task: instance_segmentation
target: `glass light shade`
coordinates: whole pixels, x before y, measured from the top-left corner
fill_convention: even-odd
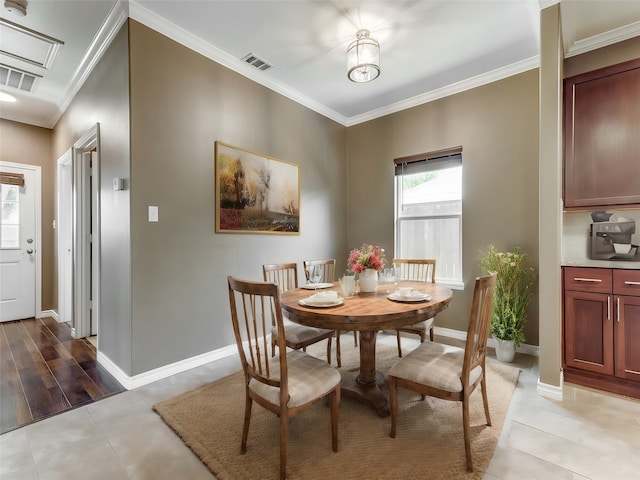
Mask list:
[[[380,73],[380,50],[379,43],[374,39],[369,37],[370,31],[363,29],[357,32],[355,41],[350,44],[347,49],[348,77],[352,82],[362,83],[371,81],[378,77]]]
[[[12,95],[3,91],[0,91],[0,102],[16,102],[16,98]]]

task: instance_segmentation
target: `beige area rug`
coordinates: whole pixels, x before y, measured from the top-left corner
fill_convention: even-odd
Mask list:
[[[418,394],[400,389],[397,437],[390,438],[390,417],[381,418],[369,407],[343,396],[341,400],[338,453],[331,452],[330,411],[325,402],[319,402],[310,409],[290,420],[287,461],[288,479],[451,479],[455,478],[480,479],[487,468],[494,451],[520,371],[510,365],[488,364],[487,380],[492,427],[486,427],[480,389],[471,396],[471,426],[474,473],[467,473],[465,460],[461,403],[429,398],[422,402]],[[262,479],[279,478],[279,429],[277,416],[254,403],[246,454],[239,454],[244,410],[243,376],[241,371],[215,382],[205,385],[155,405],[154,409],[219,479]],[[355,375],[354,368],[358,363],[358,348],[345,341],[342,348],[343,375]],[[385,373],[398,359],[396,348],[377,345],[377,369]],[[307,351],[325,359],[326,347],[324,343]]]

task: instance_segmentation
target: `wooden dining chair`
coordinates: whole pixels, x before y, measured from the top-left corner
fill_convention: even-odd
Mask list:
[[[401,387],[420,393],[423,397],[427,395],[442,399],[462,402],[463,427],[467,469],[473,471],[471,452],[469,400],[471,394],[479,384],[481,388],[487,426],[491,426],[487,394],[485,357],[493,307],[493,299],[496,281],[496,274],[476,278],[465,345],[464,349],[434,342],[425,342],[397,362],[390,370],[388,376],[391,416],[391,437],[395,439],[396,433],[398,402],[397,397],[397,389]]]
[[[310,277],[309,278],[311,268],[319,267],[322,272],[321,283],[333,283],[335,280],[335,273],[336,259],[325,259],[323,260],[303,260],[303,267],[307,283],[312,283]]]
[[[341,367],[341,359],[339,343],[336,331],[305,326],[292,322],[285,318],[284,325],[286,346],[296,350],[301,349],[305,352],[307,346],[320,342],[327,339],[327,362],[331,364],[331,355],[332,339],[336,336],[336,358],[338,367]],[[298,288],[297,263],[285,263],[283,264],[267,264],[263,265],[263,281],[278,284],[281,293],[294,288]],[[277,345],[280,337],[277,326],[274,322],[272,326],[271,346],[272,356],[275,355]]]
[[[310,283],[310,269],[313,268],[318,267],[322,269],[322,277],[320,281],[322,283],[331,283],[335,282],[335,275],[336,259],[326,259],[322,260],[303,260],[303,267],[307,282]],[[341,332],[336,330],[336,353],[338,364],[338,366],[341,366],[340,351],[340,338]],[[357,332],[354,330],[354,342],[357,347]]]
[[[435,283],[435,277],[436,259],[394,259],[393,262],[398,270],[398,280],[406,280],[421,281]],[[401,337],[401,333],[406,333],[418,335],[421,343],[425,341],[428,331],[430,340],[434,341],[434,324],[435,316],[419,323],[399,328],[396,331],[397,340],[398,356],[402,358]]]
[[[245,386],[245,411],[240,452],[244,454],[246,450],[253,401],[277,415],[280,420],[280,479],[285,479],[288,430],[288,419],[306,410],[319,400],[328,396],[330,405],[330,414],[332,450],[338,452],[338,423],[341,375],[335,368],[323,361],[298,350],[288,350],[284,341],[278,344],[278,356],[269,355],[268,337],[274,323],[280,338],[286,339],[286,333],[280,301],[278,285],[274,283],[246,281],[229,276],[227,281],[234,334],[244,374]]]

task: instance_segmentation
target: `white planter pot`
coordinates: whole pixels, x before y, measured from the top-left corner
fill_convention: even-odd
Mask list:
[[[367,269],[363,272],[359,274],[359,284],[360,292],[367,293],[376,292],[378,285],[378,271],[371,269]]]
[[[496,344],[495,348],[496,352],[496,356],[498,360],[504,362],[509,363],[513,362],[515,355],[515,344],[513,340],[504,340],[494,337]]]

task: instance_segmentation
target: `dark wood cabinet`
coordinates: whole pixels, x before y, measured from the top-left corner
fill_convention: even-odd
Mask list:
[[[564,79],[564,207],[568,209],[574,208],[640,205],[640,116],[640,58],[630,61]]]
[[[608,269],[565,268],[565,322],[564,326],[565,346],[565,364],[569,366],[603,374],[610,375],[614,374],[613,329],[613,323],[611,315],[612,272]]]
[[[564,295],[563,352],[564,377],[566,381],[635,397],[640,399],[640,270],[576,267],[564,267],[563,272]]]
[[[640,382],[640,271],[614,270],[615,316],[616,320],[615,331],[615,376]]]

